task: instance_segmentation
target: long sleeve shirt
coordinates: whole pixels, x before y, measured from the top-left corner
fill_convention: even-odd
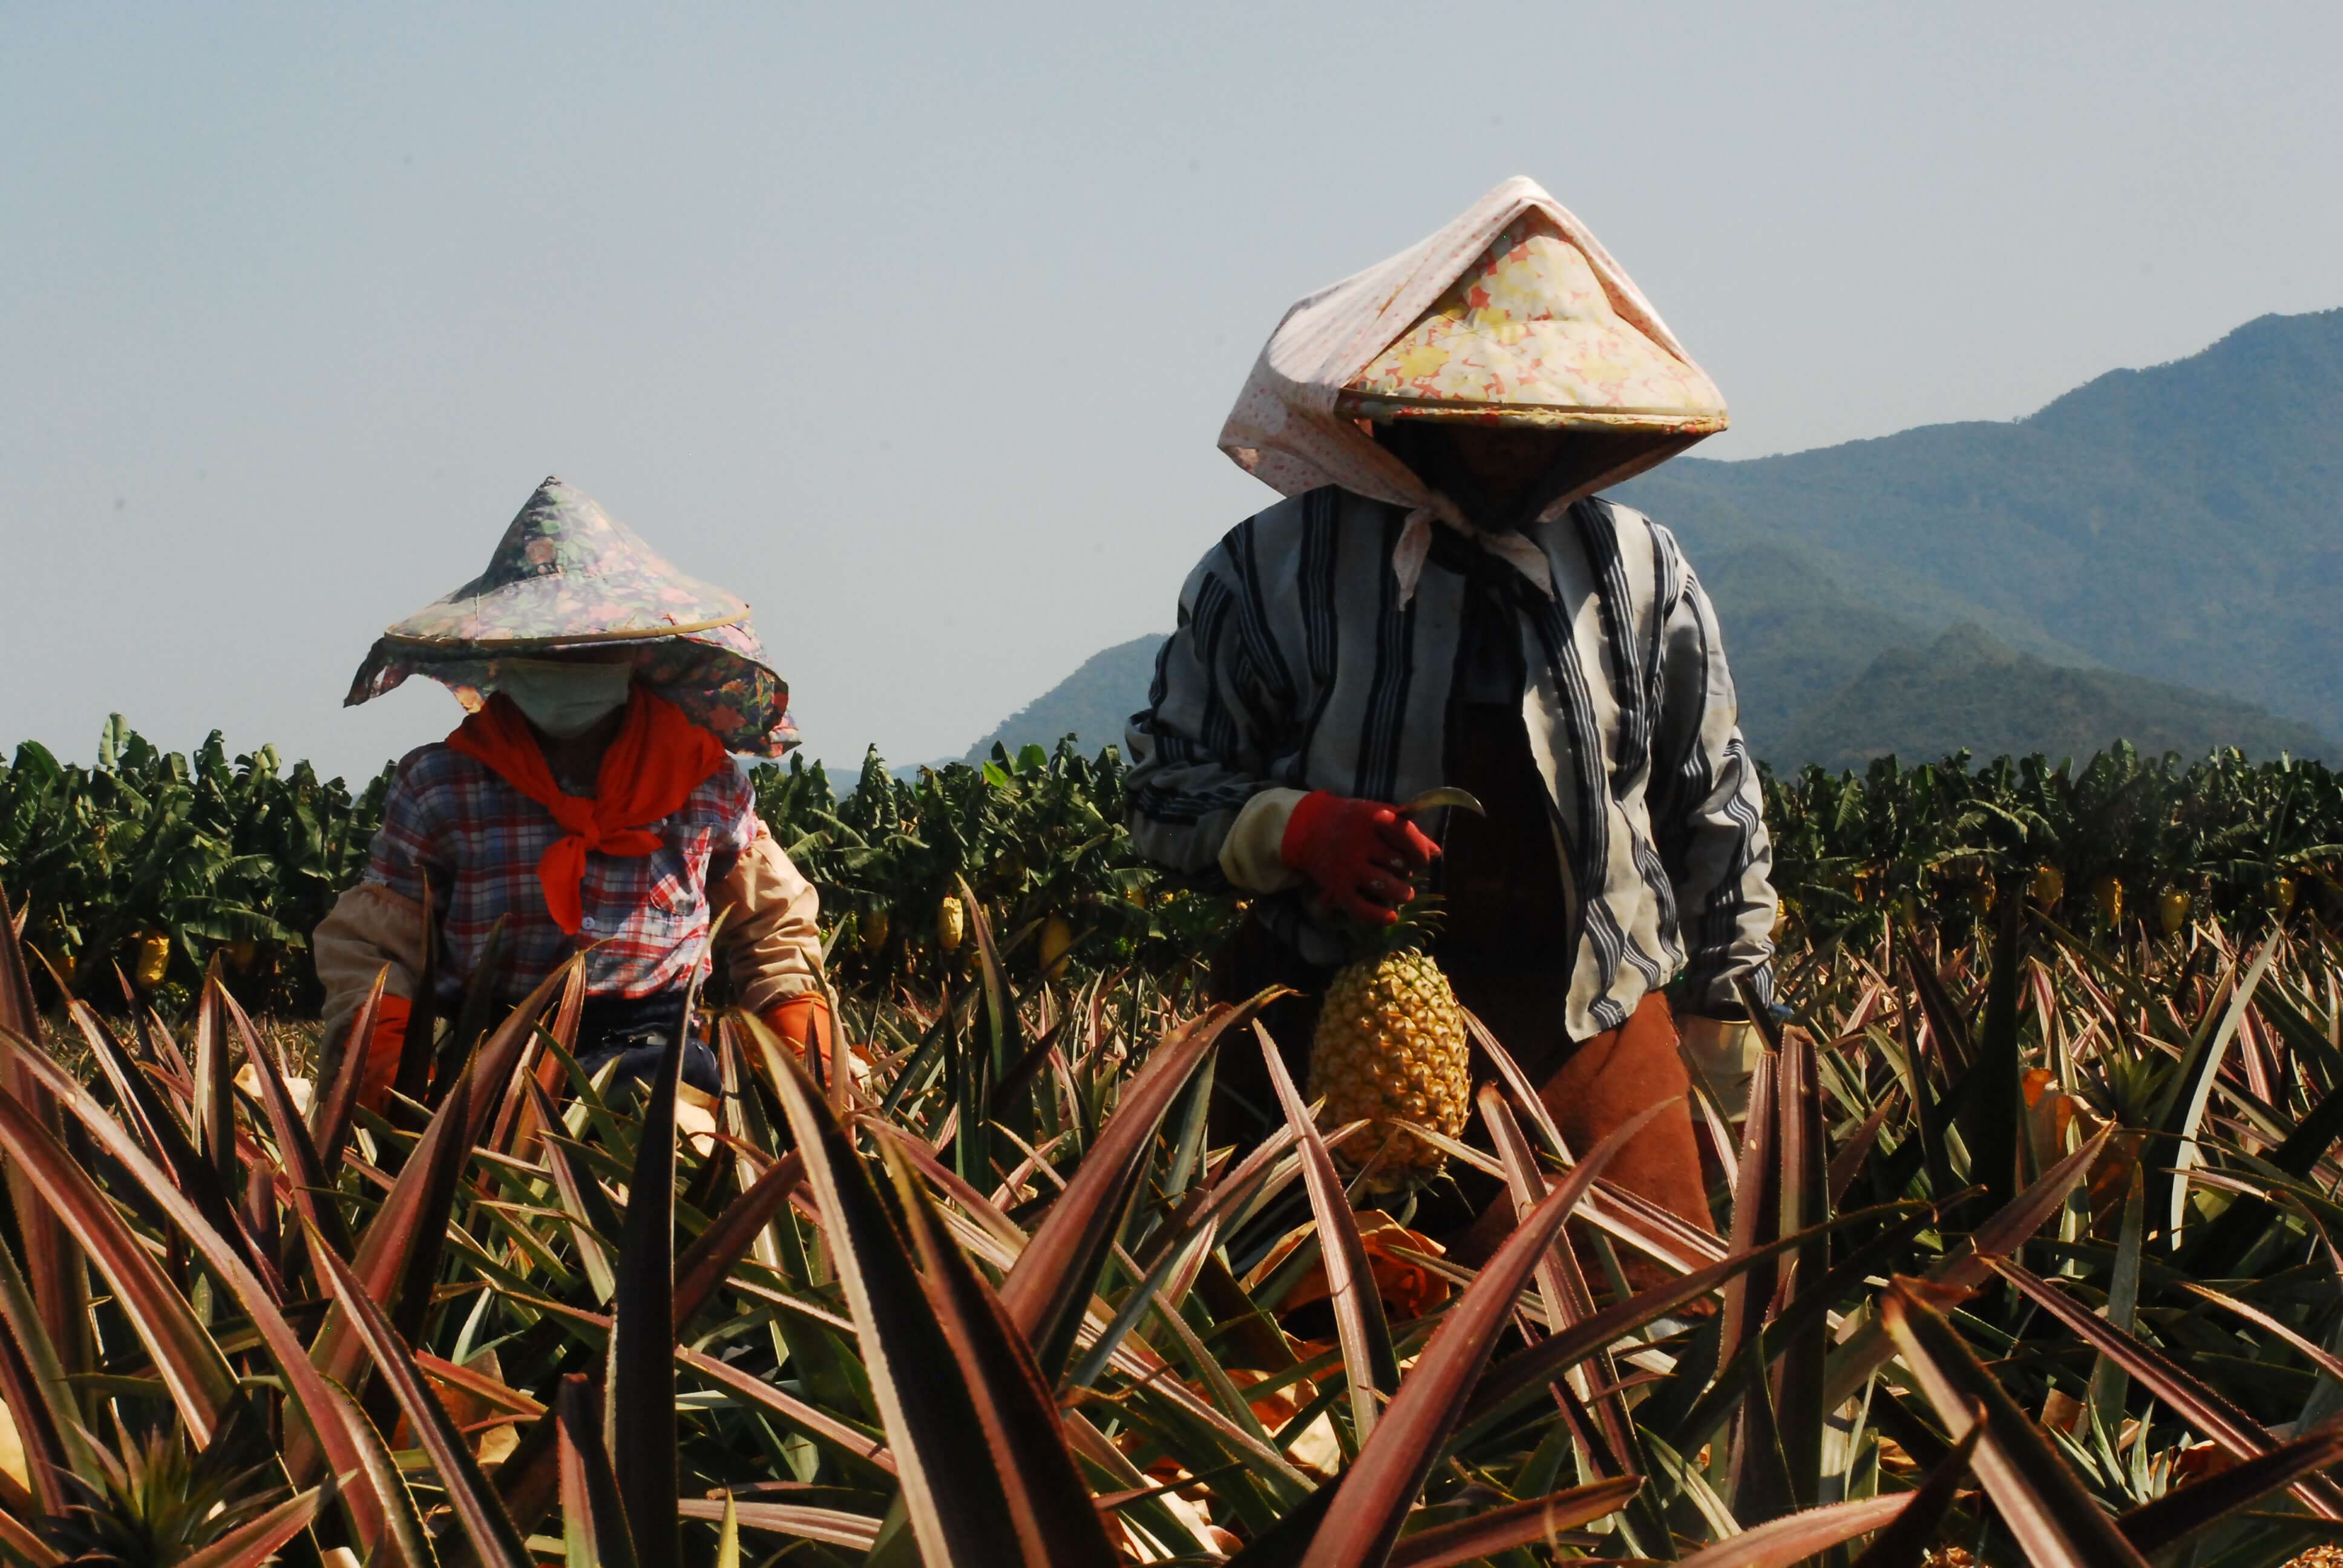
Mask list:
[[[537,876],[538,860],[564,830],[548,811],[480,762],[436,742],[401,759],[360,885],[345,893],[312,940],[329,1025],[347,1018],[386,965],[388,994],[411,997],[422,969],[427,878],[443,1001],[463,994],[498,918],[506,921],[500,987],[508,998],[521,996],[575,952],[585,950],[589,995],[642,997],[681,987],[721,959],[743,1004],[756,1011],[820,983],[819,898],[756,817],[749,780],[729,765],[709,776],[673,814],[649,826],[660,844],[642,857],[589,852],[580,887],[584,922],[574,937],[555,925]]]
[[[1569,913],[1567,1031],[1582,1039],[1622,1024],[1645,993],[1685,973],[1696,1010],[1736,1011],[1735,976],[1768,1000],[1775,897],[1756,769],[1737,727],[1737,706],[1713,608],[1671,534],[1634,509],[1592,498],[1527,530],[1549,562],[1554,598],[1523,580],[1513,588],[1523,678],[1518,699],[1532,754],[1546,784]],[[1337,961],[1342,940],[1274,853],[1277,834],[1298,793],[1316,789],[1396,803],[1443,784],[1468,577],[1434,556],[1403,608],[1391,564],[1404,510],[1329,486],[1282,502],[1235,528],[1198,565],[1182,590],[1178,628],[1161,653],[1148,708],[1130,723],[1133,836],[1141,852],[1171,869],[1252,889],[1270,926],[1315,962]]]

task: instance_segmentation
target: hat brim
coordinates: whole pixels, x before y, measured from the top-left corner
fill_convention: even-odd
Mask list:
[[[761,646],[746,625],[729,621],[686,632],[571,637],[498,642],[428,642],[387,636],[377,640],[355,677],[344,705],[357,706],[420,675],[442,683],[469,709],[494,685],[497,661],[504,658],[618,644],[632,646],[637,679],[679,708],[691,721],[715,735],[729,753],[765,758],[781,758],[799,742],[788,711],[789,686],[765,660]]]
[[[1698,412],[1667,409],[1594,408],[1449,399],[1419,399],[1345,390],[1336,397],[1337,415],[1383,424],[1401,419],[1443,421],[1554,430],[1579,430],[1700,438],[1726,429],[1730,419],[1725,411]]]
[[[681,624],[624,628],[591,633],[564,633],[530,637],[428,636],[400,630],[405,622],[386,629],[382,641],[414,649],[458,654],[470,651],[514,654],[528,651],[547,651],[688,636],[725,627],[746,625],[749,616],[745,608],[740,613]]]

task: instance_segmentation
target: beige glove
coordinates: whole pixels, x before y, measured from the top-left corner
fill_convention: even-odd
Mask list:
[[[1692,1015],[1682,1020],[1679,1026],[1680,1048],[1690,1070],[1709,1087],[1728,1120],[1738,1121],[1746,1115],[1751,1078],[1764,1048],[1763,1038],[1754,1024],[1745,1020],[1727,1020]]]

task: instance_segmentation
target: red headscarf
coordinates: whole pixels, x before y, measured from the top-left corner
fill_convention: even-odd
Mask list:
[[[522,795],[545,807],[566,831],[541,857],[537,871],[552,918],[562,932],[575,934],[582,928],[581,880],[588,851],[632,857],[654,853],[662,840],[644,828],[678,811],[699,784],[728,762],[725,749],[713,735],[691,723],[676,706],[636,685],[619,728],[600,763],[593,797],[567,795],[555,780],[532,729],[508,699],[498,696],[447,737],[449,748],[490,768]]]

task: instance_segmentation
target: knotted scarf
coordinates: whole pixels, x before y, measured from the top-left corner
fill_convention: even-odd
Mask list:
[[[447,737],[448,747],[492,769],[519,793],[547,809],[566,833],[548,849],[538,864],[538,878],[552,920],[564,933],[575,935],[582,927],[583,910],[580,885],[588,852],[630,857],[649,856],[662,841],[646,828],[675,813],[703,781],[727,762],[727,754],[716,737],[690,722],[678,708],[639,685],[633,689],[618,733],[602,757],[592,798],[568,795],[557,783],[531,728],[510,700],[498,696]]]

